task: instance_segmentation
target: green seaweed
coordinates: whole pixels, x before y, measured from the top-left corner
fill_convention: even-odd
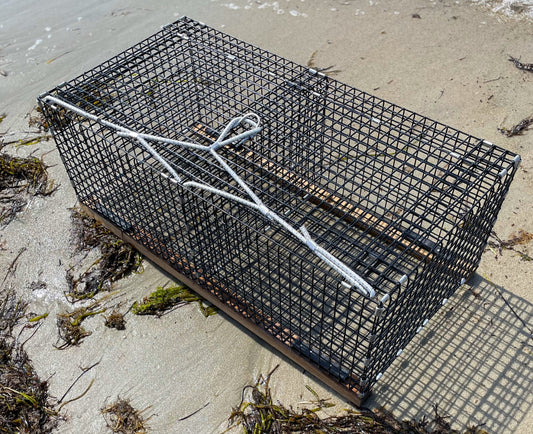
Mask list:
[[[132,312],[137,315],[153,315],[160,316],[165,312],[173,308],[198,301],[199,309],[206,318],[219,312],[216,307],[206,304],[205,300],[182,285],[175,285],[167,288],[160,287],[142,300],[142,302],[135,302],[132,307]]]
[[[82,342],[84,338],[90,336],[91,332],[86,331],[81,324],[86,318],[106,312],[105,308],[97,310],[101,304],[97,301],[90,305],[78,308],[73,311],[60,314],[57,315],[58,341],[55,346],[58,349],[62,350],[73,346],[77,346]],[[61,341],[61,345],[56,345]]]
[[[25,139],[19,139],[15,144],[16,147],[23,146],[29,146],[37,144],[43,141],[47,141],[51,139],[52,135],[39,135],[41,136],[32,137]]]
[[[27,135],[25,139],[18,139],[7,141],[2,137],[6,134],[4,133],[0,133],[0,137],[2,140],[0,144],[0,148],[6,145],[14,145],[15,147],[24,146],[29,146],[37,144],[43,141],[48,141],[53,137],[49,134],[43,134],[49,131],[49,126],[40,107],[36,106],[27,116],[29,118],[28,122],[29,128],[36,128],[38,131],[32,130],[23,133]],[[0,115],[0,123],[5,119],[6,115],[5,113]]]
[[[18,192],[23,190],[30,191],[35,195],[48,196],[56,190],[53,180],[49,179],[47,172],[47,167],[43,160],[35,157],[16,157],[2,152],[0,155],[0,190],[13,189]]]
[[[31,323],[37,322],[44,319],[48,317],[49,313],[47,311],[46,313],[36,316],[32,317],[28,319],[28,322]]]

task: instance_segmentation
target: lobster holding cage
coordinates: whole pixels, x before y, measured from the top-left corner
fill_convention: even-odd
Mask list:
[[[388,366],[476,268],[520,160],[518,155],[402,108],[244,42],[191,19],[184,17],[96,68],[40,96],[39,102],[52,128],[63,162],[82,206],[127,241],[235,319],[356,404],[363,402]]]

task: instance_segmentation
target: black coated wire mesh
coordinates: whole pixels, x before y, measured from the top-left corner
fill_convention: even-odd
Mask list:
[[[80,201],[131,236],[178,271],[218,297],[226,305],[259,326],[300,357],[306,359],[360,399],[365,397],[384,371],[435,312],[476,269],[489,234],[519,162],[519,157],[498,147],[353,88],[187,18],[182,18],[129,50],[38,98],[53,127],[55,140]],[[260,116],[262,131],[249,140],[220,148],[217,153],[266,205],[295,229],[304,225],[316,242],[372,285],[377,294],[372,298],[343,283],[344,279],[287,230],[257,210],[208,191],[184,185],[171,177],[161,163],[131,135],[120,135],[105,122],[116,124],[128,130],[206,146],[212,145],[229,121],[248,112]],[[197,181],[246,199],[242,187],[209,153],[155,140],[149,143],[185,181]]]

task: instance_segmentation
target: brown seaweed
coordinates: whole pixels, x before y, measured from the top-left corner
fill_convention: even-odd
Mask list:
[[[23,210],[31,196],[48,196],[55,192],[57,188],[49,177],[47,170],[48,166],[40,159],[32,156],[28,157],[17,157],[4,153],[0,153],[0,225],[4,226],[11,222],[19,212]]]
[[[533,261],[533,257],[524,252],[519,251],[515,247],[520,245],[524,245],[530,243],[533,239],[533,233],[530,233],[521,229],[516,234],[512,234],[510,238],[506,240],[502,240],[495,231],[492,231],[489,240],[487,244],[489,249],[495,253],[496,257],[502,256],[502,250],[509,250],[519,254],[522,261]]]
[[[40,132],[47,132],[50,130],[50,126],[43,112],[41,107],[35,106],[32,111],[28,115],[28,126],[35,128]]]
[[[115,310],[114,309],[110,315],[105,317],[105,326],[109,328],[114,328],[118,330],[124,330],[126,322],[123,314]]]
[[[244,433],[256,434],[269,433],[276,434],[296,432],[315,433],[365,433],[390,434],[394,433],[443,434],[481,434],[487,432],[480,427],[483,425],[472,426],[463,431],[454,430],[448,421],[449,417],[440,412],[437,405],[434,405],[432,418],[424,417],[419,420],[397,420],[392,413],[383,408],[373,410],[362,408],[358,411],[346,410],[340,415],[320,417],[319,410],[332,406],[327,399],[320,399],[317,393],[307,386],[314,398],[302,404],[307,406],[297,410],[285,406],[273,397],[269,384],[271,377],[276,368],[265,377],[261,376],[255,384],[245,386],[243,390],[240,404],[234,409],[229,418],[229,426],[228,431],[238,426],[242,427]]]
[[[26,306],[24,302],[17,300],[12,292],[5,291],[0,293],[0,432],[15,433],[21,432],[38,434],[51,432],[58,423],[58,416],[48,392],[48,383],[39,378],[24,348],[24,343],[20,342],[14,334],[14,329],[24,317]],[[25,327],[33,327],[38,326],[35,322]]]
[[[335,65],[331,65],[326,67],[318,67],[315,63],[315,58],[319,50],[315,50],[311,55],[307,62],[307,66],[310,68],[329,76],[332,76],[337,74],[341,72],[340,70],[332,69],[336,66]]]
[[[83,340],[85,338],[91,335],[91,332],[86,331],[82,326],[83,321],[87,318],[105,312],[106,308],[99,309],[101,304],[97,301],[89,305],[81,307],[69,312],[62,313],[57,315],[58,340],[55,347],[62,350],[74,346],[78,346]]]
[[[520,69],[521,70],[529,72],[533,72],[533,63],[523,63],[519,61],[520,60],[510,55],[508,60],[512,62],[516,68]]]
[[[71,213],[73,224],[73,237],[76,244],[75,248],[76,252],[88,252],[95,248],[99,250],[98,258],[85,270],[75,278],[73,269],[67,270],[67,281],[69,285],[69,291],[66,297],[71,301],[76,301],[92,297],[102,290],[109,290],[113,283],[133,273],[140,273],[143,269],[142,265],[143,257],[130,245],[122,241],[100,223],[79,209],[73,208]]]
[[[113,433],[128,434],[140,434],[148,432],[146,423],[149,418],[145,419],[141,415],[146,409],[140,411],[135,409],[128,400],[119,398],[117,401],[101,409],[103,415],[107,425],[111,429]]]
[[[533,115],[522,120],[517,124],[510,128],[503,127],[499,127],[498,130],[500,133],[508,137],[514,137],[512,136],[520,135],[526,130],[533,124]]]

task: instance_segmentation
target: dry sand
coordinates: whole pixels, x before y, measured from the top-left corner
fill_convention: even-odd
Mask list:
[[[496,129],[503,122],[509,126],[532,114],[533,74],[516,70],[507,59],[508,53],[533,63],[533,22],[513,19],[465,1],[385,0],[381,1],[283,0],[276,2],[237,0],[116,1],[10,0],[2,2],[0,28],[0,69],[8,76],[0,75],[0,112],[8,113],[0,131],[27,131],[26,115],[34,105],[36,96],[96,65],[184,14],[304,65],[312,57],[315,65],[340,70],[334,78],[522,154],[523,160],[495,227],[503,240],[520,229],[533,233],[533,130],[514,138],[503,137]],[[22,247],[26,247],[8,284],[15,287],[37,313],[50,312],[41,329],[26,346],[42,379],[49,379],[52,394],[60,398],[83,367],[100,362],[72,391],[71,396],[81,393],[94,377],[94,385],[83,398],[63,407],[68,420],[60,425],[58,432],[107,432],[99,409],[119,397],[129,398],[137,409],[151,406],[147,411],[153,433],[221,432],[232,407],[238,404],[243,386],[280,364],[272,383],[275,396],[288,405],[310,397],[304,385],[309,384],[323,397],[332,396],[337,405],[329,412],[339,412],[348,406],[340,397],[222,314],[205,319],[193,304],[160,318],[129,316],[125,332],[105,328],[101,317],[87,319],[86,325],[94,333],[78,347],[59,352],[53,348],[56,338],[55,314],[68,307],[62,294],[66,289],[65,272],[71,260],[69,207],[76,205],[75,197],[52,141],[11,151],[21,154],[44,154],[52,175],[61,186],[51,198],[37,198],[1,233],[0,270],[5,270]],[[474,279],[459,291],[380,379],[368,406],[385,406],[401,418],[428,415],[434,402],[459,426],[484,422],[490,432],[533,433],[533,359],[531,334],[533,309],[533,266],[509,250],[497,257],[488,250]],[[145,273],[122,280],[115,287],[126,306],[170,279],[148,263]],[[30,284],[39,280],[46,283],[46,289],[31,291]],[[209,403],[205,408],[186,420],[178,420]],[[531,243],[520,248],[533,254]]]

